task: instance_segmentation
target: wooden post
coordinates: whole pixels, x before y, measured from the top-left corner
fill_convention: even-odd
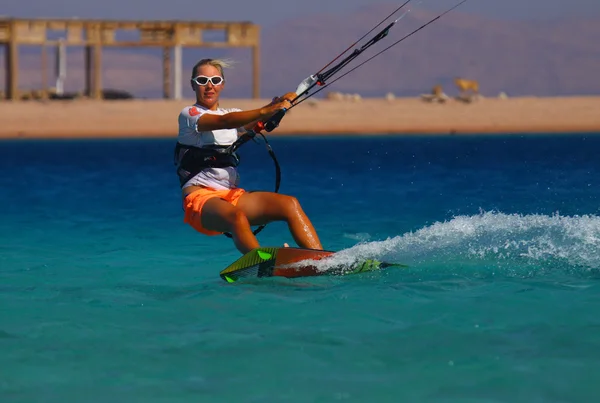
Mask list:
[[[19,79],[18,74],[18,47],[16,27],[15,23],[11,21],[9,29],[9,38],[5,48],[6,76],[6,98],[10,100],[18,100],[19,96],[18,83]]]
[[[177,100],[181,100],[182,96],[182,47],[179,43],[174,48],[174,98]]]
[[[102,47],[100,43],[96,43],[93,47],[93,98],[99,100],[103,98],[102,93],[102,71],[101,67]]]
[[[9,48],[8,43],[6,43],[2,46],[4,50],[5,74],[4,78],[5,82],[4,84],[5,90],[3,96],[6,100],[10,99],[10,72],[9,65],[10,67],[9,60]]]
[[[42,88],[41,95],[44,99],[48,98],[48,80],[47,71],[48,67],[47,46],[46,42],[43,42],[41,49],[41,86]]]
[[[85,85],[84,94],[88,97],[92,97],[92,51],[90,45],[86,45],[84,52],[84,63]]]
[[[85,66],[85,94],[92,99],[102,99],[102,71],[101,67],[102,49],[102,37],[101,26],[95,23],[86,26]]]
[[[170,99],[171,97],[171,46],[164,46],[163,49],[163,99]]]
[[[255,44],[252,48],[253,70],[253,98],[257,99],[260,98],[260,49],[258,44]]]
[[[66,43],[63,37],[58,42],[56,46],[55,59],[55,84],[56,94],[60,96],[64,95],[64,86],[66,78],[67,62],[67,52]]]

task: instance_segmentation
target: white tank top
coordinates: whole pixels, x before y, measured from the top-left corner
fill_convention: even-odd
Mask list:
[[[184,145],[199,147],[206,145],[229,145],[236,141],[239,133],[245,132],[245,128],[233,129],[227,129],[199,132],[197,129],[197,121],[203,115],[208,113],[212,114],[221,115],[231,112],[241,111],[241,109],[233,108],[228,109],[218,108],[215,112],[197,104],[192,105],[194,106],[185,107],[179,115],[178,121],[179,127],[178,142]],[[208,168],[203,170],[185,183],[183,188],[191,186],[204,186],[220,190],[226,190],[237,187],[239,179],[237,168],[233,167],[227,167],[225,168]]]

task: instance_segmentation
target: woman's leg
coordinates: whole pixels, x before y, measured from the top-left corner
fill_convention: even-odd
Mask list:
[[[243,194],[236,205],[245,215],[250,225],[259,225],[266,224],[273,221],[286,221],[290,231],[295,241],[302,248],[323,249],[317,234],[313,226],[295,197],[269,192],[253,192]]]
[[[230,232],[236,247],[243,255],[255,248],[259,247],[259,243],[253,233],[248,219],[245,214],[241,209],[222,199],[216,197],[208,200],[203,207],[200,218],[203,227],[209,230],[221,232]]]

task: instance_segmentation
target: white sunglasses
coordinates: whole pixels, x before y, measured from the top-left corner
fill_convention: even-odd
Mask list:
[[[221,85],[224,81],[223,77],[219,76],[215,76],[209,77],[201,75],[192,79],[192,81],[198,85],[203,86],[207,85],[209,81],[210,81],[213,86]]]

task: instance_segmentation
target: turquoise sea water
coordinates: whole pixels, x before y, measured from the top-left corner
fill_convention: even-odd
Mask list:
[[[375,258],[406,263],[410,268],[343,277],[262,280],[227,285],[217,273],[240,255],[225,236],[206,238],[183,224],[179,190],[172,163],[173,140],[1,141],[0,147],[0,402],[591,402],[600,394],[600,164],[598,135],[284,138],[269,137],[283,169],[281,192],[296,195],[315,225],[326,248],[340,251],[339,259]],[[242,186],[248,189],[273,189],[273,165],[262,145],[248,144],[242,149]],[[283,224],[269,224],[259,237],[262,245],[293,243]]]

